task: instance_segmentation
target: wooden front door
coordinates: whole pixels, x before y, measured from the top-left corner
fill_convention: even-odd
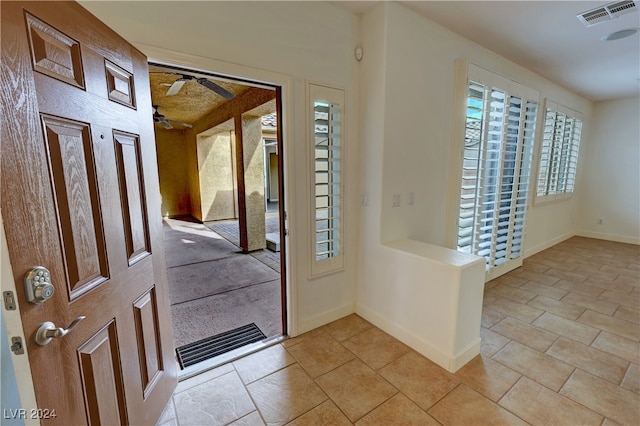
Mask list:
[[[155,424],[176,385],[177,367],[173,353],[160,208],[154,135],[146,57],[74,2],[13,2],[1,1],[1,103],[2,107],[1,208],[39,410],[57,416],[42,420],[44,424]],[[28,303],[23,288],[23,276],[37,264],[49,269],[55,294],[43,303]],[[42,346],[35,342],[36,330],[47,320],[64,329],[80,316],[86,316],[68,333]]]

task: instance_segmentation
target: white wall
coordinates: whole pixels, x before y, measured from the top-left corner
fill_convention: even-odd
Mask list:
[[[475,64],[541,92],[541,98],[548,96],[558,103],[583,113],[588,124],[592,107],[591,102],[575,94],[395,3],[382,3],[364,17],[362,35],[365,57],[361,66],[368,68],[368,58],[371,53],[384,58],[380,64],[371,64],[376,70],[363,70],[361,84],[362,96],[374,97],[371,92],[380,92],[379,98],[384,99],[384,111],[375,116],[368,116],[367,110],[373,108],[363,101],[361,118],[363,135],[379,133],[382,125],[383,136],[375,139],[364,136],[362,145],[371,152],[363,154],[364,191],[370,194],[381,193],[379,201],[370,195],[370,206],[364,210],[364,217],[363,244],[367,247],[375,242],[411,238],[442,246],[452,246],[452,230],[447,228],[449,215],[455,215],[457,206],[448,205],[448,194],[459,186],[459,178],[449,178],[451,135],[454,87],[454,64],[456,59],[466,59]],[[575,233],[578,208],[576,200],[572,199],[552,206],[532,206],[528,213],[528,232],[525,249],[542,245],[560,236]],[[379,185],[366,174],[382,164],[382,177]],[[380,224],[370,224],[369,218],[376,216],[375,209],[380,209]],[[392,207],[393,194],[400,194],[401,207]],[[415,205],[408,204],[410,192],[414,193]],[[376,234],[374,228],[381,229],[380,238],[368,239]],[[584,138],[588,140],[590,126],[586,125]],[[380,153],[375,158],[372,153]]]
[[[628,98],[596,103],[594,107],[591,139],[581,149],[580,155],[585,157],[582,163],[584,173],[577,189],[581,195],[580,235],[640,244],[640,97]],[[598,219],[604,219],[601,225],[597,224]]]
[[[299,314],[293,325],[293,333],[307,330],[353,312],[358,223],[354,209],[359,201],[357,160],[359,153],[358,148],[356,62],[353,54],[358,34],[358,19],[349,12],[327,2],[102,2],[86,1],[81,4],[153,59],[172,62],[179,59],[182,65],[195,65],[210,71],[232,74],[235,69],[251,70],[251,77],[267,76],[263,80],[270,81],[268,76],[277,73],[292,85],[284,88],[285,159],[288,185],[287,201],[290,236],[289,240],[291,297],[294,303],[291,309]],[[310,235],[310,195],[307,172],[308,141],[305,87],[308,80],[346,90],[346,117],[354,117],[354,123],[346,122],[346,161],[355,166],[345,168],[346,212],[345,235],[346,267],[343,272],[312,280],[309,279]],[[208,63],[221,65],[219,70],[202,64]]]

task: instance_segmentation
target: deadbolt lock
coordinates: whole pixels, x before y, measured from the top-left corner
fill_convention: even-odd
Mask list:
[[[24,279],[24,284],[26,297],[29,302],[38,304],[47,300],[53,296],[55,289],[51,282],[51,279],[49,270],[41,266],[36,266],[26,273]]]

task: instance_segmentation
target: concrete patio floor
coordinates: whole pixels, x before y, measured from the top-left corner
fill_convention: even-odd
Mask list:
[[[279,254],[264,249],[244,255],[237,244],[237,222],[229,221],[200,224],[189,218],[164,219],[164,241],[174,339],[174,348],[252,323],[256,324],[267,338],[282,335],[282,317],[280,263]],[[279,231],[279,225],[277,215],[268,214],[267,232]]]

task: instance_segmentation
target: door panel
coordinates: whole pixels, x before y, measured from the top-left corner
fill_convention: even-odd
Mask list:
[[[0,95],[2,107],[1,207],[39,409],[55,410],[57,417],[42,423],[61,424],[152,424],[157,421],[176,384],[177,365],[174,357],[169,314],[154,136],[146,57],[73,2],[1,2],[2,36]],[[22,291],[24,274],[35,265],[47,266],[56,289],[52,298],[41,304],[28,303]],[[65,329],[78,316],[87,316],[66,335],[40,347],[33,339],[40,324],[48,320]]]

